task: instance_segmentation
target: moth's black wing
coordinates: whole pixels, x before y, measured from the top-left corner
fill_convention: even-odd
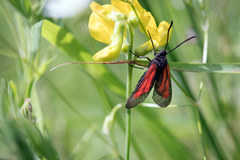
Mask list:
[[[156,104],[157,104],[161,107],[165,107],[169,105],[171,101],[172,95],[171,78],[169,67],[168,63],[167,63],[161,68],[163,68],[160,72],[158,77],[156,77],[156,82],[154,88],[153,97],[152,97]]]
[[[144,101],[150,92],[153,86],[155,81],[156,81],[156,76],[158,73],[158,67],[155,63],[151,64],[148,70],[149,71],[146,71],[139,81],[135,89],[129,98],[126,104],[126,108],[132,108],[136,106],[140,103]]]

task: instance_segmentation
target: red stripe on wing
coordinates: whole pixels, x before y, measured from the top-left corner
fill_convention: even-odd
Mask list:
[[[156,77],[156,81],[153,94],[153,99],[157,105],[158,104],[161,107],[165,107],[169,105],[171,101],[172,93],[171,84],[171,80],[169,66],[170,65],[166,64],[163,69],[159,77]]]
[[[154,79],[157,69],[157,68],[156,64],[152,64],[144,76],[142,82],[141,80],[140,84],[137,84],[141,87],[139,87],[134,95],[134,98],[137,98],[145,93],[149,92],[151,89],[153,85]]]
[[[166,98],[168,97],[170,93],[169,92],[169,88],[168,90],[169,86],[169,80],[167,80],[166,84],[166,88],[164,92],[163,97]]]
[[[158,91],[162,93],[164,91],[166,79],[166,67],[165,67],[162,74],[162,79],[160,87],[159,86]]]
[[[165,65],[167,66],[164,68],[162,76],[163,76],[160,87],[158,88],[158,92],[161,93],[162,93],[163,98],[167,98],[170,94],[169,89],[169,83],[171,76],[170,78],[170,74],[169,65]]]

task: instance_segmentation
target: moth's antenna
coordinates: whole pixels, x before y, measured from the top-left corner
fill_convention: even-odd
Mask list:
[[[180,46],[184,43],[194,38],[197,38],[197,36],[193,36],[185,40],[178,45],[176,47],[166,53],[170,53],[171,52]]]
[[[153,47],[154,53],[154,55],[156,55],[156,51],[155,47],[153,43],[153,41],[150,33],[148,29],[147,31],[148,33]]]
[[[171,23],[168,29],[167,38],[167,43],[164,50],[166,51],[168,43],[169,37],[169,32],[172,27],[173,23],[173,21],[171,21]]]
[[[140,66],[147,67],[147,66],[136,61],[123,60],[119,60],[119,61],[103,62],[73,62],[63,63],[56,66],[50,69],[50,71],[52,71],[58,68],[66,65],[75,64],[135,64]]]

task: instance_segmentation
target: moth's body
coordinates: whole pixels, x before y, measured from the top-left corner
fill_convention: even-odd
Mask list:
[[[154,84],[153,100],[156,102],[155,103],[162,107],[166,107],[170,103],[172,95],[171,86],[171,82],[169,69],[169,65],[168,65],[166,56],[167,52],[165,50],[161,50],[150,63],[149,68],[143,75],[140,79],[135,89],[129,98],[126,105],[126,108],[132,108],[136,106],[140,103],[143,102],[150,92]]]
[[[167,54],[165,50],[160,51],[158,54],[157,53],[155,57],[149,65],[149,68],[151,64],[155,64],[159,67],[164,67],[162,66],[166,65],[167,61],[166,54]]]

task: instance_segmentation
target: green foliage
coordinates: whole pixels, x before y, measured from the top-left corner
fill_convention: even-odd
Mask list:
[[[1,87],[0,91],[1,95],[1,112],[0,110],[1,120],[0,122],[1,126],[1,135],[4,144],[8,146],[12,154],[16,154],[19,159],[37,159],[36,155],[37,156],[42,159],[44,158],[48,159],[59,160],[58,155],[52,143],[48,137],[42,135],[42,134],[36,125],[36,122],[32,123],[32,122],[24,118],[22,114],[19,111],[19,109],[14,102],[16,99],[17,93],[14,82],[10,81],[8,85],[2,79],[1,83]]]
[[[71,18],[56,20],[50,19],[46,20],[42,12],[45,2],[32,0],[22,1],[9,0],[0,2],[1,27],[0,36],[0,75],[1,79],[0,94],[0,159],[123,159],[124,149],[125,124],[123,120],[126,116],[124,107],[113,109],[116,104],[124,105],[126,101],[125,97],[126,65],[83,64],[60,68],[52,72],[48,70],[59,63],[78,61],[92,62],[92,55],[103,46],[91,38],[87,29],[87,23],[89,16],[89,9],[84,13]],[[240,3],[232,0],[216,1],[195,1],[139,0],[145,9],[151,12],[158,22],[174,20],[172,36],[169,46],[169,50],[185,39],[187,33],[198,35],[197,41],[188,42],[167,56],[171,68],[173,89],[173,99],[172,106],[178,107],[160,108],[153,107],[151,97],[145,101],[151,103],[132,109],[131,159],[224,159],[240,159],[239,114],[239,75],[240,71],[239,56],[239,27],[238,22],[239,8]],[[104,135],[101,130],[105,117],[114,114],[108,135]],[[132,90],[143,72],[138,70],[133,70]],[[147,40],[142,37],[140,32],[135,32],[134,47]],[[146,61],[137,61],[146,65]],[[124,55],[119,59],[124,59]]]

